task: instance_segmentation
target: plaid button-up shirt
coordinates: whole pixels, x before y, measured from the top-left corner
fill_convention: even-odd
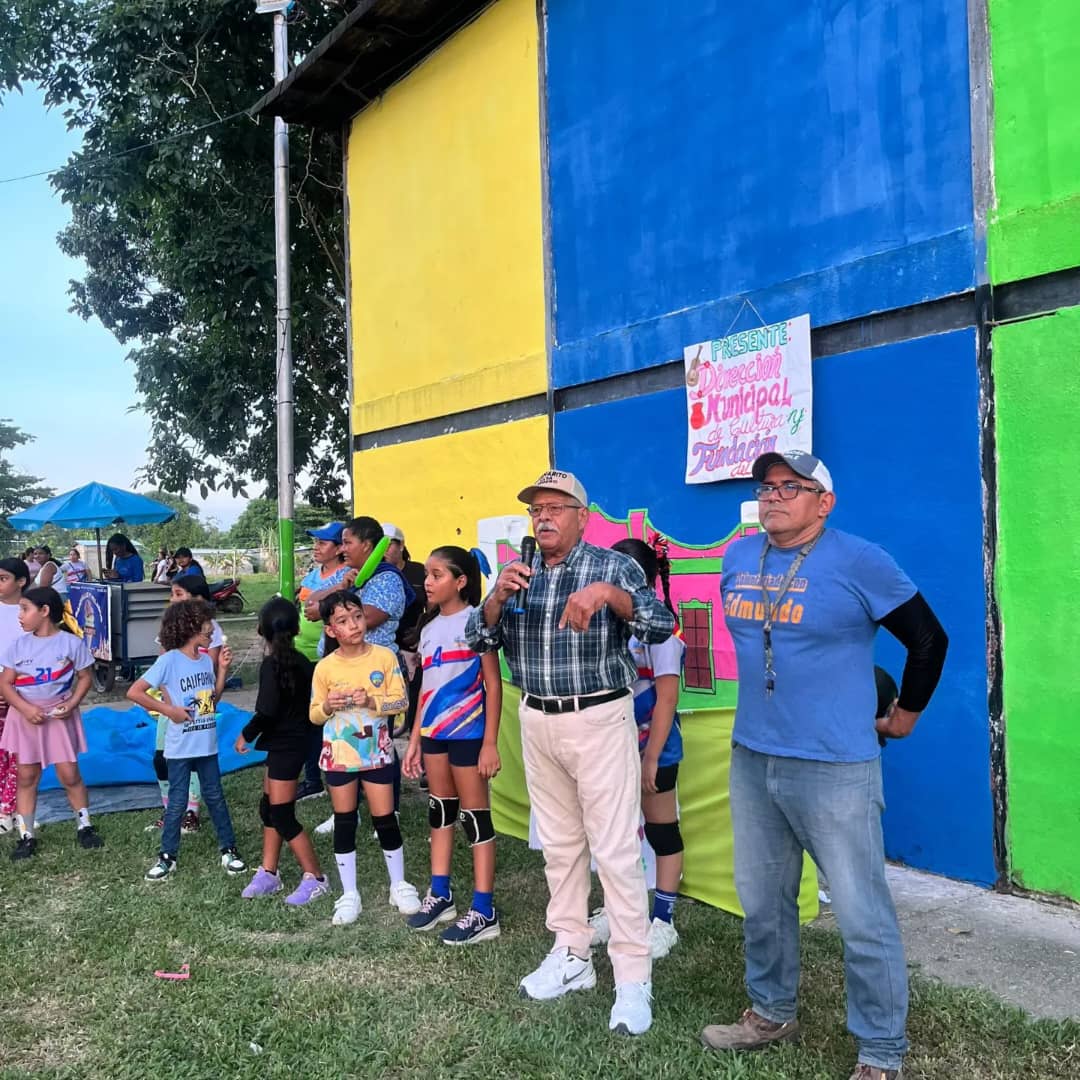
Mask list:
[[[530,695],[541,697],[570,697],[629,687],[638,676],[627,645],[631,632],[642,642],[659,643],[672,635],[676,620],[648,585],[639,565],[626,555],[580,541],[561,564],[546,566],[539,552],[534,559],[529,588],[524,594],[525,613],[514,613],[515,597],[504,605],[499,623],[487,628],[482,606],[471,613],[464,632],[470,646],[479,654],[503,648],[514,684]],[[570,595],[596,582],[608,582],[627,592],[632,598],[633,616],[629,622],[621,620],[608,605],[593,615],[584,633],[557,626]]]

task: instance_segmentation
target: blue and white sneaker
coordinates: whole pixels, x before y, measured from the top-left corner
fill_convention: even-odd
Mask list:
[[[418,931],[427,931],[432,930],[445,923],[451,922],[457,918],[457,914],[452,895],[448,898],[433,896],[429,890],[421,904],[419,910],[407,918],[406,923],[409,928]]]
[[[501,932],[497,911],[493,910],[493,914],[490,919],[474,909],[470,909],[467,913],[439,937],[442,942],[449,945],[469,945],[499,937]]]
[[[144,875],[144,880],[149,881],[157,881],[164,880],[176,870],[176,861],[173,857],[166,853],[161,853],[158,860]]]

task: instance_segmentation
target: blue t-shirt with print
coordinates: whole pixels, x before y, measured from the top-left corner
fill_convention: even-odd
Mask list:
[[[880,752],[874,723],[876,708],[873,647],[879,621],[916,594],[916,586],[883,549],[864,539],[829,528],[804,561],[774,614],[772,634],[775,682],[773,695],[766,696],[762,596],[758,562],[767,539],[764,534],[744,538],[731,546],[724,555],[721,586],[724,617],[735,647],[740,682],[732,742],[765,754],[830,762],[856,762],[874,759]],[[765,577],[773,598],[800,548],[780,549],[772,546],[765,561]]]
[[[215,677],[213,664],[208,654],[201,653],[194,660],[179,650],[172,650],[160,655],[143,677],[150,686],[163,690],[169,703],[180,706],[188,712],[189,719],[181,724],[169,719],[165,737],[164,754],[166,759],[192,758],[216,755],[218,751],[216,711],[214,699]]]
[[[395,569],[384,562],[360,590],[360,597],[363,605],[374,607],[387,613],[388,618],[377,627],[369,628],[365,636],[366,641],[389,648],[397,655],[396,635],[399,623],[408,604],[403,579]]]

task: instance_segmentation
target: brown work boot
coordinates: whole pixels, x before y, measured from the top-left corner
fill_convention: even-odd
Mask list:
[[[902,1080],[902,1069],[888,1070],[860,1063],[848,1080]]]
[[[701,1040],[706,1049],[719,1050],[748,1051],[758,1050],[777,1042],[798,1041],[799,1025],[797,1020],[780,1023],[769,1021],[750,1009],[746,1009],[737,1023],[729,1025],[712,1025],[705,1027],[701,1035]]]

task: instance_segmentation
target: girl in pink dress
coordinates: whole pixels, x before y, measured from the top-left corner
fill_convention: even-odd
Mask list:
[[[5,558],[0,561],[0,655],[11,641],[23,633],[18,620],[20,599],[23,589],[29,584],[30,576],[27,566],[21,559]],[[17,775],[17,760],[15,755],[0,748],[0,835],[11,832],[14,827],[15,803]],[[8,710],[6,701],[0,696],[0,738],[3,734]]]
[[[35,854],[34,816],[41,773],[45,766],[54,765],[77,821],[77,841],[82,848],[101,848],[102,842],[90,822],[87,792],[76,762],[87,747],[78,706],[90,688],[93,658],[84,642],[59,627],[64,611],[61,597],[50,587],[28,589],[19,601],[19,622],[24,632],[8,644],[0,656],[0,690],[9,707],[0,749],[17,754],[16,826],[20,837],[11,859],[24,861]]]

